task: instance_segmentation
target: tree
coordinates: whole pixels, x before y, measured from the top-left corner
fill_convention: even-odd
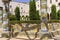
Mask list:
[[[40,17],[38,9],[36,12],[36,20],[40,20]]]
[[[51,8],[51,19],[57,19],[56,7],[56,5],[52,5]]]
[[[30,7],[29,14],[30,20],[39,20],[39,17],[37,16],[39,16],[37,11],[36,10],[35,0],[31,0],[30,3]]]
[[[58,19],[60,19],[60,10],[58,10],[57,15],[58,15]]]
[[[15,11],[16,20],[20,20],[20,11],[18,6],[17,8],[16,6]]]

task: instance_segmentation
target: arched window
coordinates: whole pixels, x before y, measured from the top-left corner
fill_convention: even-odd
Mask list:
[[[58,0],[55,1],[58,2]]]
[[[21,16],[24,17],[24,16],[25,15]]]
[[[23,9],[23,7],[20,8]]]
[[[49,20],[49,14],[47,12],[47,17]]]
[[[58,5],[60,6],[60,2]]]
[[[12,8],[12,5],[10,5],[10,8]]]
[[[52,3],[52,0],[50,0],[50,3]]]
[[[28,17],[28,15],[25,16]]]
[[[28,15],[26,15],[26,22],[28,18]]]

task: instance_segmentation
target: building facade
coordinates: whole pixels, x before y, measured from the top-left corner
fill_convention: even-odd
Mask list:
[[[18,6],[20,9],[20,14],[21,18],[23,16],[27,17],[25,16],[29,16],[29,2],[19,2],[21,3],[15,2],[11,2],[10,5],[11,6],[10,10],[13,14],[14,13],[14,9]],[[40,1],[38,0],[36,3],[36,9],[39,10],[40,10]]]
[[[57,12],[60,8],[59,3],[60,5],[60,0],[47,0],[47,13],[51,13],[51,7],[52,5],[56,5]]]
[[[60,5],[60,0],[46,0],[48,1],[44,0],[43,0],[41,1],[46,1],[46,2],[42,2],[40,1],[42,0],[37,0],[36,1],[36,9],[39,10],[39,14],[41,15],[41,11],[46,11],[48,12],[46,13],[51,13],[51,7],[53,4],[56,5],[57,10],[59,10],[60,8],[59,3]],[[23,17],[29,16],[29,2],[16,2],[12,1],[11,3],[10,1],[10,11],[14,16],[15,14],[15,12],[14,11],[16,7],[19,7],[20,9],[20,16]],[[44,9],[41,10],[41,4],[45,4],[46,3],[47,5],[47,10]],[[3,11],[5,9],[4,4],[3,5],[2,0],[0,0],[0,7],[3,7]],[[42,5],[43,9],[44,8],[45,5]]]
[[[20,9],[20,14],[21,18],[23,16],[27,17],[25,16],[29,16],[29,3],[23,2],[25,3],[21,2],[19,3],[17,2],[11,2],[10,5],[10,12],[14,14],[16,13],[14,12],[16,7],[19,7]]]

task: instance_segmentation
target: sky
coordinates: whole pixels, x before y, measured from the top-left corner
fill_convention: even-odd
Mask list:
[[[30,0],[12,0],[15,2],[30,2]],[[34,0],[36,1],[38,0]]]
[[[12,0],[15,2],[29,2],[29,0]]]

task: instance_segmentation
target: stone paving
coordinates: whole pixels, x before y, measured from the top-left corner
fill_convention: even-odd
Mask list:
[[[0,40],[7,40],[9,38],[0,38]]]
[[[48,23],[50,30],[48,31],[52,31],[54,28],[55,30],[60,29],[60,23],[50,23],[49,25]],[[20,38],[12,38],[9,40],[30,40],[26,38],[21,38],[21,35],[19,36]],[[9,38],[0,38],[0,40],[7,40]],[[37,39],[35,40],[40,40],[38,39]],[[52,40],[54,40],[53,38]],[[60,32],[59,33],[60,35]],[[55,34],[55,33],[54,32],[54,34]],[[24,33],[24,35],[25,35],[25,34]],[[32,40],[33,40],[33,39],[32,38]]]
[[[30,39],[18,38],[12,38],[9,40],[28,40]],[[8,38],[0,38],[0,40],[8,40]],[[40,39],[36,39],[34,40],[38,40]],[[33,40],[33,39],[32,38],[32,40]]]
[[[28,40],[30,39],[18,38],[12,38],[10,39],[9,40]],[[0,38],[0,40],[7,40],[9,39],[7,38]],[[42,39],[45,40],[55,40],[53,39]],[[41,40],[39,39],[34,39],[37,40]],[[32,38],[31,40],[33,40]]]

